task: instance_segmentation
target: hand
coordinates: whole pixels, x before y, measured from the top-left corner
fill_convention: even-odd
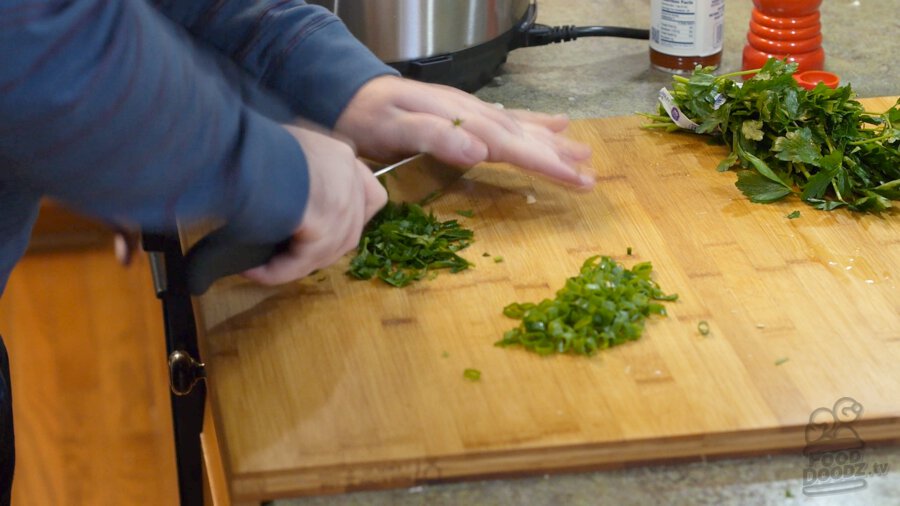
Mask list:
[[[579,165],[590,157],[591,151],[588,146],[568,139],[561,134],[568,124],[566,116],[552,116],[524,111],[500,109],[462,91],[445,86],[427,84],[391,76],[382,76],[369,81],[358,91],[337,121],[335,129],[338,134],[347,136],[363,156],[383,161],[395,159],[417,152],[426,152],[448,163],[470,166],[483,161],[507,162],[567,184],[586,189],[595,185],[594,177],[579,170]]]
[[[265,284],[278,284],[301,278],[320,268],[330,265],[357,246],[364,226],[387,201],[387,194],[382,186],[363,163],[357,159],[352,149],[347,145],[326,135],[302,128],[284,125],[300,144],[306,157],[309,174],[309,196],[303,218],[295,232],[289,251],[272,259],[268,264],[247,271],[243,274],[252,280]]]

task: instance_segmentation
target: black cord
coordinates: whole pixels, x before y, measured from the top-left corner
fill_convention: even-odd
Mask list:
[[[576,27],[574,30],[578,37],[599,37],[601,36],[627,38],[645,40],[649,40],[649,30],[645,29],[641,29],[609,26],[587,26],[585,27]]]
[[[578,27],[573,25],[552,27],[540,24],[535,24],[514,40],[514,48],[523,47],[538,46],[574,40],[580,37],[614,37],[649,40],[649,30],[622,27],[602,26],[592,26]]]

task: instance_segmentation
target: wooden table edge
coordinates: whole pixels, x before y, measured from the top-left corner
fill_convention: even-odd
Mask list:
[[[247,473],[234,473],[229,481],[228,492],[232,501],[259,501],[316,495],[330,495],[357,491],[390,489],[469,480],[492,479],[575,472],[597,471],[646,465],[705,460],[709,458],[734,458],[793,453],[801,455],[807,445],[804,439],[804,426],[791,426],[742,431],[660,438],[573,445],[569,447],[535,448],[470,453],[348,465],[336,465]],[[864,445],[900,443],[900,415],[868,421],[862,419],[852,424]],[[643,447],[652,448],[653,457],[642,451]]]

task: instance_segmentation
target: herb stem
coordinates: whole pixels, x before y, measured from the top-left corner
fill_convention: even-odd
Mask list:
[[[843,197],[842,196],[839,188],[836,181],[832,179],[832,188],[834,189],[837,199],[841,202],[845,202]]]
[[[881,136],[859,141],[852,141],[847,143],[848,145],[857,146],[864,145],[890,139],[893,136],[890,134],[885,134]]]
[[[720,75],[715,78],[717,80],[722,80],[730,78],[759,73],[763,69],[751,69],[753,70],[738,71],[724,74]]]
[[[670,122],[670,118],[667,116],[650,114],[646,113],[637,113],[637,115],[650,119],[655,121]]]

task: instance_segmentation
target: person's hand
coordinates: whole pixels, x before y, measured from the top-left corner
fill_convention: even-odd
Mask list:
[[[285,125],[286,129],[295,137],[302,147],[306,157],[309,174],[309,197],[302,221],[296,230],[289,251],[274,258],[267,264],[244,272],[245,277],[264,284],[279,284],[304,277],[315,270],[330,265],[357,246],[364,226],[387,201],[386,191],[348,145],[323,134],[306,129]]]
[[[591,148],[562,136],[569,120],[564,116],[554,116],[518,110],[505,110],[484,102],[474,96],[450,87],[423,83],[391,76],[381,76],[366,83],[351,100],[335,125],[335,132],[348,137],[362,155],[378,160],[387,161],[418,152],[426,152],[448,163],[470,166],[483,161],[507,162],[527,170],[545,175],[557,181],[583,188],[591,188],[594,183],[594,177],[580,170],[580,165],[591,156]]]

